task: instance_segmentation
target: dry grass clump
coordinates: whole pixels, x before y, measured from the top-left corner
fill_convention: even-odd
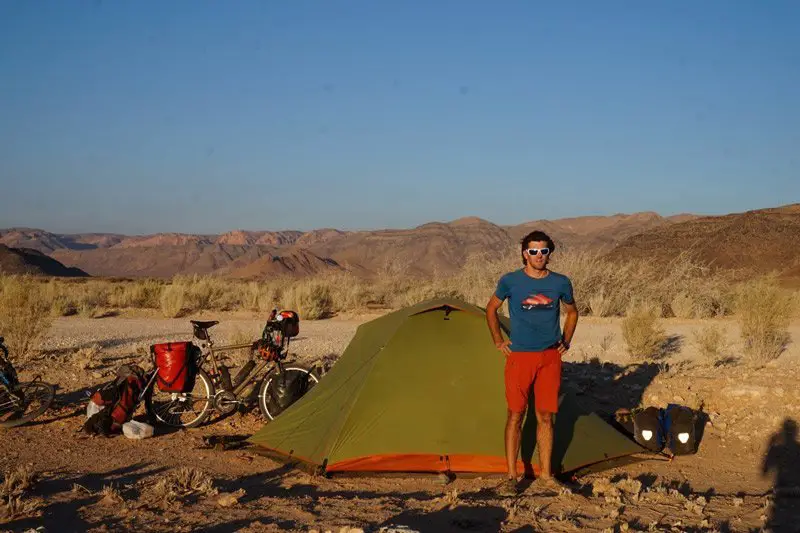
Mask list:
[[[12,359],[16,362],[23,363],[38,352],[38,347],[52,323],[50,302],[46,299],[42,285],[26,276],[21,277],[11,276],[0,279],[0,336],[4,337]]]
[[[94,363],[99,362],[102,351],[102,345],[95,343],[94,344],[81,348],[75,351],[72,357],[72,361],[79,369],[89,369]]]
[[[622,333],[629,355],[635,359],[648,360],[657,358],[666,339],[664,329],[658,324],[659,316],[657,304],[642,302],[638,302],[632,305],[627,315],[622,321]]]
[[[161,306],[161,295],[164,288],[164,284],[155,280],[142,280],[123,284],[112,296],[112,302],[116,307],[127,308],[152,309],[159,309]]]
[[[736,293],[736,313],[741,329],[741,337],[744,342],[745,354],[752,363],[761,364],[774,360],[783,352],[790,339],[788,327],[795,310],[795,296],[781,288],[774,277],[767,277],[743,284]]]
[[[283,301],[289,307],[297,311],[301,319],[313,320],[328,317],[333,313],[334,305],[330,286],[322,281],[308,279],[297,283],[289,288],[284,296]]]
[[[98,281],[91,281],[78,286],[81,288],[78,294],[77,303],[77,312],[82,316],[90,318],[96,318],[104,315],[110,306],[111,294],[113,289],[112,285],[106,282]]]
[[[124,499],[117,488],[112,484],[110,485],[106,485],[99,491],[100,501],[102,504],[112,506],[118,505],[124,502]]]
[[[160,296],[160,306],[163,316],[167,318],[177,318],[184,312],[186,299],[186,288],[184,284],[179,281],[174,281],[164,288]]]
[[[553,256],[552,269],[570,277],[580,312],[597,316],[623,316],[627,308],[639,300],[646,300],[657,305],[659,316],[676,316],[682,318],[701,318],[729,314],[731,309],[729,283],[724,274],[712,271],[699,261],[686,254],[675,257],[666,267],[642,260],[611,262],[596,251],[558,251]]]
[[[4,475],[2,485],[0,485],[0,519],[9,520],[29,516],[39,516],[44,502],[39,498],[28,498],[36,480],[36,475],[26,467],[17,467],[15,470],[7,471]]]
[[[200,496],[212,496],[218,494],[218,489],[214,487],[213,480],[208,473],[196,468],[188,467],[182,467],[173,470],[160,479],[151,489],[151,495],[157,499],[165,502],[169,502],[195,495]]]
[[[715,363],[721,359],[722,352],[725,348],[725,337],[724,332],[719,326],[713,325],[708,325],[694,332],[693,336],[695,345],[702,356],[707,362]]]

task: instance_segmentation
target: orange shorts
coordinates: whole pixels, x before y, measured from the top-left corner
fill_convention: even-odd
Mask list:
[[[518,413],[523,412],[527,409],[530,390],[532,384],[536,411],[554,413],[558,412],[558,398],[561,380],[561,356],[556,348],[538,352],[513,352],[506,358],[505,373],[505,393],[509,410]]]

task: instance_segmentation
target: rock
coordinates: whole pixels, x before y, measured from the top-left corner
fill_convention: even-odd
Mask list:
[[[769,391],[766,387],[754,385],[737,385],[723,388],[720,392],[724,395],[735,398],[739,398],[747,396],[753,398],[759,398],[765,395]]]
[[[245,493],[244,489],[240,489],[236,491],[231,493],[225,493],[221,494],[217,501],[217,504],[222,507],[230,507],[238,504],[238,501]]]
[[[739,497],[735,497],[734,499],[733,497],[733,504],[735,507],[739,507],[744,504],[744,499]]]

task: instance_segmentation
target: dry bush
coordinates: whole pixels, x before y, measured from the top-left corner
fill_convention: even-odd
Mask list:
[[[39,498],[28,498],[29,494],[35,484],[36,478],[35,473],[24,467],[18,467],[14,470],[8,471],[4,474],[3,482],[0,486],[0,519],[9,520],[23,517],[40,515],[44,502]]]
[[[178,318],[185,309],[186,295],[186,286],[181,280],[173,280],[172,283],[165,287],[162,292],[160,298],[160,306],[163,316],[167,318]]]
[[[794,311],[794,295],[781,288],[774,277],[765,277],[740,285],[736,297],[736,311],[745,348],[745,354],[752,363],[761,364],[774,360],[783,352],[790,339],[788,327]]]
[[[99,493],[100,499],[100,503],[111,506],[115,506],[123,503],[124,500],[118,489],[112,485],[105,485]]]
[[[311,279],[299,281],[288,289],[283,299],[284,307],[288,307],[296,310],[301,318],[307,320],[313,320],[328,317],[333,311],[333,302],[330,288],[327,284]]]
[[[644,260],[620,261],[611,263],[596,251],[579,251],[567,250],[554,253],[551,268],[570,277],[581,314],[590,313],[596,316],[623,316],[630,305],[640,300],[652,301],[659,309],[659,315],[674,314],[687,314],[692,308],[692,316],[704,317],[728,314],[730,310],[729,281],[724,274],[712,271],[698,260],[687,254],[678,255],[668,265],[660,265]],[[676,313],[672,308],[675,302],[681,309]]]
[[[330,292],[333,303],[333,306],[336,311],[354,311],[364,309],[375,299],[375,293],[367,282],[350,273],[336,273],[324,275],[320,280],[330,287]]]
[[[186,302],[187,308],[196,311],[200,311],[216,309],[220,309],[224,307],[223,303],[226,297],[226,284],[223,280],[209,276],[201,276],[195,275],[184,279],[187,287]]]
[[[673,315],[678,318],[687,319],[693,318],[696,314],[695,305],[695,301],[689,293],[685,292],[680,292],[671,300],[670,307]]]
[[[91,318],[95,318],[103,315],[109,307],[112,288],[110,283],[99,281],[91,281],[80,285],[81,288],[78,294],[77,311],[80,315]]]
[[[647,360],[657,358],[666,339],[664,330],[658,323],[659,312],[656,304],[641,302],[632,304],[627,316],[622,321],[622,334],[629,354],[634,358]]]
[[[68,316],[76,313],[77,309],[74,301],[67,292],[65,285],[55,280],[51,280],[42,287],[42,295],[43,299],[50,302],[50,312],[51,316],[56,317]]]
[[[726,346],[725,341],[725,336],[724,332],[719,326],[709,325],[695,331],[693,335],[695,345],[704,359],[712,364],[719,361]]]
[[[42,284],[29,277],[20,277],[12,276],[0,279],[0,336],[4,337],[12,359],[17,362],[23,363],[37,352],[39,345],[52,324],[51,310],[51,302],[47,300]]]
[[[161,296],[164,286],[161,282],[154,280],[137,280],[139,281],[126,282],[113,294],[112,302],[114,306],[122,308],[157,309],[161,307]]]
[[[79,368],[84,369],[88,369],[96,362],[101,358],[99,357],[102,352],[102,346],[96,343],[82,348],[75,351],[72,357],[73,363]]]
[[[157,482],[151,489],[151,494],[156,498],[163,501],[168,502],[194,495],[205,496],[212,496],[218,494],[218,490],[214,486],[213,480],[209,474],[199,469],[190,467],[182,467],[171,471]]]

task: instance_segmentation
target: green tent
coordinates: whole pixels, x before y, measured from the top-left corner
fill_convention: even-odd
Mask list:
[[[264,454],[321,472],[450,472],[501,473],[506,471],[503,436],[506,417],[504,389],[504,359],[492,343],[485,321],[485,310],[456,299],[438,299],[401,309],[361,325],[348,347],[327,375],[307,394],[249,439]],[[643,449],[593,413],[583,412],[569,396],[562,395],[555,423],[554,459],[563,473],[639,452]],[[523,431],[521,468],[536,472],[535,417],[530,409]],[[503,327],[508,333],[508,322],[503,320]]]

